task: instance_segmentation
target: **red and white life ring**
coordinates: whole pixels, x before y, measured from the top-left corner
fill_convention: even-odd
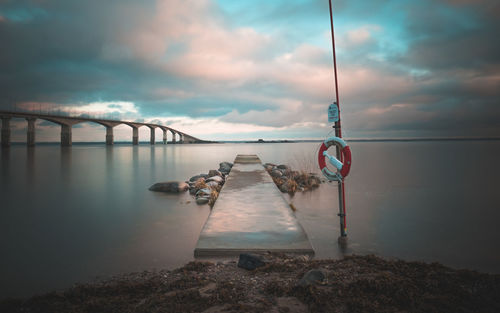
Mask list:
[[[318,163],[321,170],[324,176],[328,179],[334,181],[340,181],[344,179],[349,173],[351,165],[351,154],[350,147],[341,138],[335,137],[330,137],[324,141],[319,150],[318,155]],[[343,162],[332,156],[327,153],[328,148],[334,144],[340,147]],[[330,163],[337,169],[336,173],[329,170],[326,165],[325,157],[329,159]]]

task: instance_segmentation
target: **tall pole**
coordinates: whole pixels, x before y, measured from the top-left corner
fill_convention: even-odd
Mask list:
[[[340,111],[340,107],[338,85],[337,65],[336,60],[336,55],[334,33],[333,19],[332,6],[332,1],[330,0],[329,1],[330,22],[331,26],[332,46],[333,57],[334,73],[335,90],[337,107],[338,107],[339,117],[338,121],[334,125],[336,137],[342,138],[341,126]],[[340,220],[340,231],[341,237],[347,237],[346,228],[346,220],[345,197],[345,189],[343,180],[338,181],[339,214]],[[336,152],[337,157],[342,163],[343,159],[339,148],[337,145]]]

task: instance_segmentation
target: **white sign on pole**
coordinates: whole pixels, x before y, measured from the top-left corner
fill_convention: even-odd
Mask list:
[[[336,102],[335,102],[331,104],[330,105],[328,108],[328,122],[338,122],[339,120],[339,111]]]

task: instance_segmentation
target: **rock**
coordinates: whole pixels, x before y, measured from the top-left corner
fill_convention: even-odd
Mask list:
[[[209,298],[213,293],[216,290],[217,284],[212,282],[203,287],[199,289],[200,296],[203,298]]]
[[[286,165],[280,164],[282,165],[278,165],[277,168],[281,170],[290,170],[290,167]]]
[[[208,186],[208,187],[213,189],[217,187],[218,185],[219,187],[219,183],[215,181],[210,181],[205,184]]]
[[[240,254],[238,264],[237,266],[248,270],[253,270],[259,267],[261,267],[265,265],[265,263],[262,259],[262,258],[256,255],[252,254]]]
[[[207,177],[206,182],[217,182],[218,184],[222,184],[224,181],[224,179],[220,176],[213,176],[208,178]]]
[[[196,199],[196,203],[199,205],[207,204],[209,202],[210,198],[206,196],[200,196],[202,197],[197,197]]]
[[[279,187],[280,191],[283,192],[294,193],[297,189],[297,183],[294,181],[290,179],[286,181],[281,185]]]
[[[221,167],[227,167],[232,168],[233,164],[229,162],[226,161],[221,163],[218,165]]]
[[[265,169],[269,171],[273,169],[276,165],[271,163],[266,163],[263,165]]]
[[[162,182],[156,183],[149,188],[150,191],[164,192],[171,193],[177,193],[186,191],[189,187],[189,185],[183,182],[174,181],[170,181],[168,182]]]
[[[281,171],[277,170],[272,170],[270,173],[271,176],[277,178],[282,177],[283,175]]]
[[[216,170],[210,170],[208,173],[208,177],[218,176],[222,177],[223,174],[220,171]]]
[[[223,162],[219,164],[220,168],[219,166],[219,171],[222,173],[229,173],[233,165],[232,163],[228,162]]]
[[[211,193],[211,189],[207,188],[203,188],[201,189],[200,189],[196,192],[196,196],[199,197],[206,196],[204,195],[209,196],[210,196]]]
[[[326,276],[322,270],[317,269],[313,269],[309,271],[299,280],[298,285],[301,286],[306,286],[314,284],[321,284],[325,282]]]
[[[198,174],[200,175],[196,175],[190,178],[189,180],[190,182],[194,182],[201,178],[206,178],[209,176],[206,174]]]
[[[308,179],[308,184],[313,188],[314,188],[318,187],[321,183],[321,181],[319,177],[315,176],[310,176]]]

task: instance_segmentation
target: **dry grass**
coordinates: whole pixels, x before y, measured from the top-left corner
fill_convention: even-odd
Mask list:
[[[289,194],[293,195],[297,190],[298,186],[297,182],[293,179],[289,179],[287,182],[288,186],[289,186],[288,191]]]
[[[129,274],[87,284],[80,284],[68,289],[26,299],[6,299],[0,301],[0,312],[43,313],[127,312],[132,313],[157,312],[360,312],[471,312],[500,312],[500,275],[484,274],[466,270],[457,270],[435,263],[407,262],[400,260],[386,260],[373,256],[349,256],[336,260],[310,260],[301,256],[295,257],[282,254],[266,254],[267,265],[251,272],[237,267],[236,261],[211,263],[207,262],[190,262],[185,267],[171,271],[164,270]],[[321,269],[327,277],[323,283],[301,286],[296,283],[310,269]]]
[[[196,189],[199,189],[208,188],[208,187],[205,182],[205,179],[203,178],[199,178],[195,183],[195,185],[194,185]]]
[[[219,195],[220,187],[221,186],[217,186],[214,190],[213,188],[210,195],[209,203],[208,203],[210,207],[214,207],[213,206]]]
[[[318,172],[317,157],[317,151],[303,151],[294,153],[289,162],[294,170],[296,170],[302,173],[314,173]]]

